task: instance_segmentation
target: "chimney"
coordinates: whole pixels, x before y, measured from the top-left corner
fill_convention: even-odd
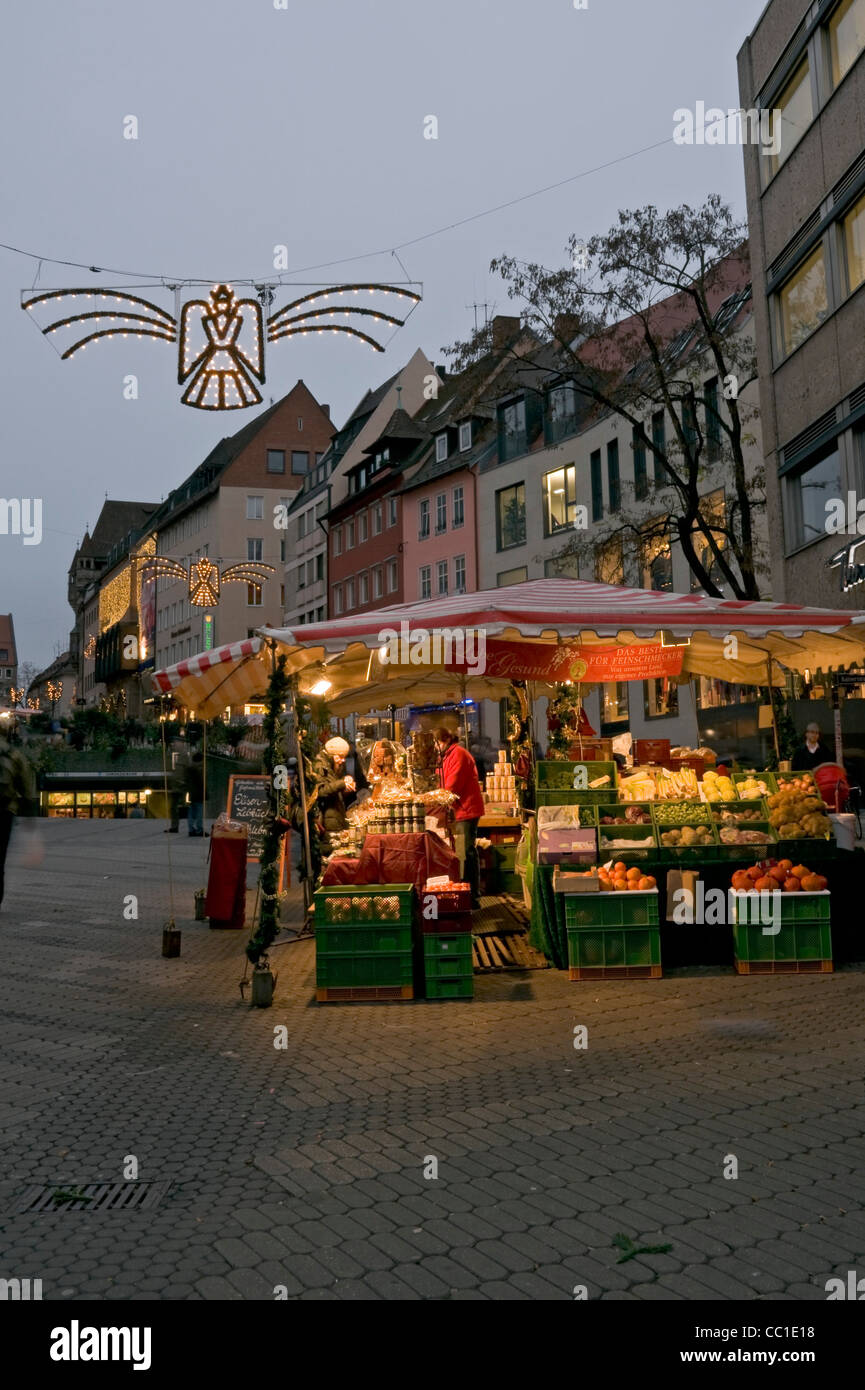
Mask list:
[[[322,403],[320,407],[324,414],[330,419],[330,405],[326,403]]]
[[[447,366],[443,364],[436,364],[435,369],[434,369],[440,378],[444,379],[447,375]]]
[[[503,348],[519,333],[520,325],[519,317],[495,315],[492,322],[492,341],[494,350]]]
[[[573,315],[562,314],[556,317],[553,324],[554,335],[557,341],[565,346],[569,345],[584,331],[583,327],[577,317]]]

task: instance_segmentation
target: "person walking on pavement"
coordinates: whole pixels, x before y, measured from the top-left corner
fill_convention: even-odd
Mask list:
[[[204,759],[201,751],[196,749],[185,769],[185,784],[189,799],[188,818],[188,832],[190,837],[203,837]]]
[[[37,814],[38,805],[35,788],[35,781],[30,763],[18,749],[10,746],[7,728],[0,726],[0,814],[0,904],[3,900],[5,881],[5,864],[13,823],[16,816],[28,816]]]
[[[168,807],[170,822],[164,833],[178,833],[180,806],[186,790],[186,775],[188,760],[185,749],[181,751],[172,751],[172,767],[167,779],[167,787]]]
[[[484,811],[484,804],[475,761],[470,752],[458,743],[456,734],[446,727],[436,728],[434,736],[440,757],[440,778],[443,789],[454,792],[459,798],[455,808],[457,843],[464,878],[471,888],[472,908],[480,907],[480,871],[476,845],[478,822]]]
[[[318,790],[317,806],[325,831],[330,834],[344,830],[347,826],[345,793],[356,791],[354,778],[345,774],[345,760],[350,748],[346,740],[337,736],[328,740],[315,760],[314,769]]]

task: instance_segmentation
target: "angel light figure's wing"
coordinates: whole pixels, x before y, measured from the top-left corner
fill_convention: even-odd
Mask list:
[[[296,299],[273,313],[268,320],[268,342],[274,342],[298,334],[334,332],[356,337],[380,352],[386,351],[383,345],[369,334],[341,320],[352,318],[372,327],[376,323],[386,323],[400,328],[406,320],[385,311],[382,307],[365,305],[359,299],[363,294],[391,296],[415,305],[420,302],[420,296],[412,291],[395,286],[367,283],[336,285],[325,291],[319,290]]]
[[[113,337],[146,337],[176,342],[177,324],[173,315],[150,301],[125,291],[108,289],[74,288],[44,292],[22,298],[21,307],[36,316],[38,311],[46,309],[50,316],[60,311],[61,316],[50,320],[40,331],[46,336],[60,335],[69,344],[61,353],[61,359],[65,360],[92,342]]]

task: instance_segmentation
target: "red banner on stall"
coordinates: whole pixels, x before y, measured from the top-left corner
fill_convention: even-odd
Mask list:
[[[487,640],[484,666],[482,649],[478,651],[478,674],[517,680],[535,680],[548,683],[577,682],[587,683],[614,682],[676,676],[681,673],[684,649],[680,647],[665,647],[653,644],[637,644],[625,647],[583,647],[573,644],[539,646],[491,638]]]

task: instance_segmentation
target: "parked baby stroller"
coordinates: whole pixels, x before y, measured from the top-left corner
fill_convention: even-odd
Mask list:
[[[856,839],[862,839],[862,829],[860,815],[860,800],[861,788],[850,784],[844,768],[837,763],[823,763],[814,769],[813,774],[821,796],[831,813],[838,814],[846,813],[855,815]]]

